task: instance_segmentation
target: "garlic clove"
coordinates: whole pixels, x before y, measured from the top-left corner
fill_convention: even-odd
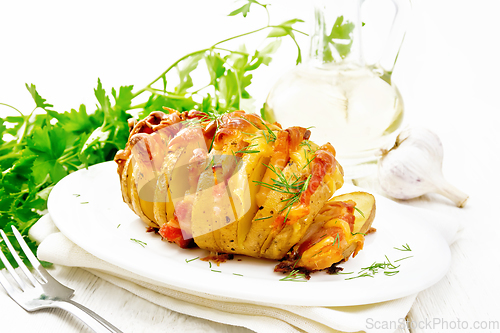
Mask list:
[[[454,202],[459,207],[463,207],[468,199],[467,195],[450,184],[444,178],[442,172],[443,146],[438,136],[433,132],[424,128],[409,128],[404,130],[398,135],[395,145],[389,150],[383,151],[378,163],[378,175],[381,188],[390,196],[399,199],[405,200],[415,198],[430,192],[441,194]]]

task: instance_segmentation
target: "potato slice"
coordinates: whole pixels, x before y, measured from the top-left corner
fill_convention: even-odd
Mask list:
[[[346,201],[351,200],[357,203],[355,207],[359,210],[355,210],[355,222],[353,230],[353,233],[366,233],[370,228],[375,217],[376,209],[375,199],[374,196],[366,192],[359,191],[353,192],[336,196],[328,201]],[[362,216],[359,211],[360,211],[364,214]]]
[[[272,240],[272,236],[270,237],[272,230],[273,223],[275,222],[276,218],[284,208],[286,204],[286,200],[290,198],[290,194],[283,193],[272,190],[268,194],[267,199],[262,207],[260,207],[252,221],[250,229],[246,236],[244,243],[243,253],[251,256],[258,257],[262,256],[261,251],[262,247],[267,248]],[[302,174],[296,163],[290,161],[282,172],[283,176],[287,179],[291,179],[295,175],[300,178]]]
[[[309,214],[290,225],[286,225],[274,238],[268,248],[260,249],[263,253],[263,257],[271,259],[282,259],[290,249],[299,242],[313,222],[314,219],[324,204],[338,188],[338,186],[343,186],[342,175],[338,166],[332,177],[327,177],[331,183],[325,183],[316,190],[311,197]]]
[[[132,172],[130,177],[128,177],[130,192],[131,201],[134,212],[148,225],[154,228],[159,228],[159,226],[154,220],[153,207],[153,203],[141,199],[138,192],[138,177],[141,177],[141,173],[138,164],[134,163]]]
[[[268,161],[272,152],[272,147],[268,144],[263,136],[255,136],[250,140],[252,147],[247,149],[254,153],[244,153],[236,168],[234,173],[228,181],[228,188],[235,220],[231,223],[222,228],[215,231],[215,236],[223,251],[227,253],[237,253],[238,249],[242,247],[245,237],[250,229],[252,221],[258,209],[256,202],[256,195],[260,186],[254,181],[260,181],[264,175]]]
[[[126,161],[120,178],[120,183],[122,195],[122,197],[125,203],[133,210],[131,198],[131,189],[129,185],[130,183],[130,179],[132,175],[133,167],[133,158],[134,157],[130,156],[129,157]]]
[[[355,222],[353,230],[353,233],[359,233],[366,234],[371,227],[372,224],[375,217],[376,209],[376,205],[374,196],[368,193],[359,191],[336,196],[329,201],[344,201],[351,200],[356,202],[356,208],[360,210],[364,214],[362,215],[356,210],[354,214],[355,216]],[[348,258],[354,252],[356,248],[356,244],[352,244],[343,251],[343,257]]]
[[[376,209],[374,197],[370,194],[365,192],[355,192],[334,197],[329,202],[339,201],[344,202],[351,200],[355,202],[357,208],[363,212],[363,215],[356,211],[354,215],[355,219],[352,233],[348,222],[339,218],[339,213],[329,213],[329,211],[324,211],[317,217],[304,237],[294,248],[300,257],[296,267],[302,267],[312,270],[325,269],[342,260],[347,260],[354,251],[358,251],[362,249],[364,242],[364,233],[370,228],[374,218]],[[304,250],[300,248],[307,244]]]
[[[191,227],[194,240],[199,247],[214,252],[222,252],[220,247],[215,239],[213,231],[215,230],[216,226],[214,222],[214,194],[213,192],[216,184],[216,180],[213,173],[211,165],[209,164],[206,170],[200,175],[193,205],[192,218],[192,223]],[[216,154],[220,154],[220,152],[212,151],[209,156],[210,160]]]
[[[181,148],[171,152],[168,152],[166,156],[159,176],[156,184],[156,188],[154,194],[154,200],[153,211],[156,222],[160,227],[171,219],[173,219],[174,207],[168,183],[168,179],[171,177],[172,171],[179,157],[185,149]]]

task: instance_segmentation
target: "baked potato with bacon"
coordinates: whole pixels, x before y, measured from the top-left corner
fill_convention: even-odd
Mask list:
[[[198,111],[180,112],[166,108],[167,113],[156,111],[141,121],[130,123],[130,136],[125,148],[116,154],[123,199],[148,226],[157,230],[163,238],[184,248],[196,246],[218,254],[241,254],[279,260],[287,258],[281,268],[292,262],[294,267],[310,271],[325,269],[356,254],[363,246],[364,234],[369,230],[375,214],[375,201],[370,194],[362,192],[342,195],[329,200],[343,184],[343,171],[335,156],[335,150],[330,143],[320,146],[309,140],[311,133],[308,129],[300,127],[282,129],[279,123],[270,124],[255,114],[236,111],[215,118]]]

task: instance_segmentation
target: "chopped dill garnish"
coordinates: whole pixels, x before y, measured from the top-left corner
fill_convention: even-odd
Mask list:
[[[313,150],[312,148],[309,140],[304,140],[298,145],[302,147],[305,146],[307,146],[311,152]]]
[[[321,250],[313,255],[311,256],[314,257],[319,254],[322,253],[322,248]]]
[[[81,204],[88,204],[90,202],[81,202]]]
[[[213,155],[211,160],[204,170],[206,170],[211,166],[213,167],[215,164],[215,159],[214,161],[215,155],[214,157]]]
[[[302,273],[299,273],[299,270],[292,270],[287,276],[279,280],[280,281],[284,281],[303,282],[307,282],[306,275]]]
[[[358,275],[358,276],[346,278],[345,280],[350,280],[363,277],[371,277],[373,278],[374,276],[367,273],[365,273]]]
[[[213,269],[210,271],[215,272],[221,273],[221,271],[217,270],[213,270]]]
[[[80,194],[72,194],[76,197],[80,197]]]
[[[185,258],[185,262],[188,263],[195,260],[199,259],[199,257],[195,257],[197,258],[188,259],[190,260],[186,259]]]
[[[244,276],[242,274],[234,273],[231,274],[238,276]]]
[[[403,245],[402,246],[403,249],[398,248],[394,247],[394,249],[401,251],[412,251],[408,244],[406,243],[407,244]]]
[[[273,217],[273,215],[271,215],[269,216],[255,219],[255,221],[263,220],[268,219]]]
[[[308,158],[307,160],[307,154],[305,153],[306,157],[307,162],[308,161],[305,166],[301,169],[305,169],[308,165],[309,167],[309,165],[316,157],[316,156],[315,154],[313,158],[309,160]],[[305,149],[304,151],[305,152]]]
[[[364,219],[365,217],[364,213],[359,209],[360,208],[355,207],[354,208]]]
[[[242,151],[237,151],[234,153],[244,153],[249,154],[256,153],[260,153],[260,151],[258,150],[240,150]]]
[[[239,150],[234,152],[235,154],[240,153],[260,153],[260,151],[258,150],[251,150],[247,149],[249,148],[257,146],[257,144],[252,144],[254,145],[250,145],[241,150]]]
[[[354,232],[356,233],[351,232],[351,235],[356,236],[354,235],[360,234],[364,236],[366,236],[366,234],[364,233],[358,232]]]
[[[404,258],[403,258],[393,261],[396,262],[401,261],[412,257],[414,256],[409,256]]]
[[[133,238],[130,239],[130,240],[135,242],[140,245],[144,248],[147,243],[144,242]]]
[[[261,122],[266,128],[266,130],[262,130],[262,135],[263,135],[265,139],[267,144],[271,143],[269,142],[274,142],[277,140],[277,136],[276,135],[267,125],[264,121],[261,121]],[[245,118],[248,121],[255,127],[260,130],[259,126],[253,122]]]
[[[194,118],[190,119],[188,119],[182,122],[183,123],[187,126],[185,127],[191,127],[199,125],[202,123],[202,119]]]
[[[117,227],[118,228],[122,225],[120,224],[118,224]]]
[[[334,245],[336,242],[337,244],[338,249],[340,247],[339,242],[339,233],[337,233],[335,238],[334,241],[331,246],[335,246]]]
[[[263,164],[268,168],[275,173],[278,179],[272,178],[273,184],[269,184],[264,182],[258,181],[253,182],[277,192],[287,194],[291,196],[280,201],[282,202],[286,202],[285,207],[278,212],[282,212],[288,209],[285,218],[284,222],[286,222],[287,217],[290,212],[293,205],[299,201],[302,193],[307,189],[312,175],[309,175],[306,180],[301,180],[297,175],[293,174],[287,179],[281,170],[277,170],[274,166]]]
[[[267,135],[266,134],[266,132],[264,131],[262,132],[266,140],[266,143],[275,142],[277,139],[277,137],[275,133],[263,122],[262,123],[266,128],[267,130]],[[270,137],[266,136],[269,135],[269,136]]]
[[[400,272],[397,270],[401,265],[394,265],[389,259],[386,254],[386,261],[379,263],[375,262],[371,265],[363,268],[358,272],[358,276],[348,278],[345,280],[349,280],[361,277],[374,277],[375,274],[379,273],[379,271],[383,271],[384,275],[389,276],[393,276]],[[395,261],[396,262],[407,258],[403,258]]]

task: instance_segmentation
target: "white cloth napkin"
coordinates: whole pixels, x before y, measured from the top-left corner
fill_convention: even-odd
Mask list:
[[[245,327],[258,332],[270,332],[274,333],[283,332],[356,332],[360,331],[371,332],[367,327],[367,321],[370,317],[373,322],[393,321],[397,322],[406,316],[415,300],[416,294],[400,299],[374,304],[358,306],[339,307],[292,306],[249,302],[188,291],[180,290],[174,286],[162,285],[155,281],[142,277],[106,262],[90,254],[66,238],[57,228],[47,213],[30,229],[30,237],[40,243],[38,250],[39,259],[62,265],[80,267],[107,281],[127,290],[136,295],[173,311],[221,323]],[[445,238],[451,243],[455,231],[451,230]],[[377,332],[392,332],[392,330],[377,329]]]

